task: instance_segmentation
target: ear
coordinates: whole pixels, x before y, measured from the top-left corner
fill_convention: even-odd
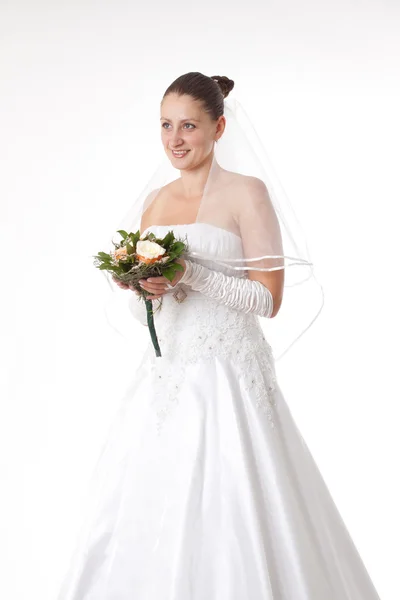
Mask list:
[[[225,129],[226,123],[226,117],[223,115],[221,115],[218,120],[216,128],[217,139],[214,141],[218,141],[218,140],[222,135]]]

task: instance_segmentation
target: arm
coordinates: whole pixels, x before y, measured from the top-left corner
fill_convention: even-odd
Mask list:
[[[229,276],[217,271],[213,271],[195,262],[179,259],[178,262],[185,267],[185,273],[178,273],[172,283],[174,288],[180,283],[184,283],[193,289],[232,307],[241,310],[272,318],[278,313],[282,302],[284,283],[284,267],[273,271],[258,271],[248,268],[248,279]],[[242,240],[244,259],[265,256],[283,256],[283,250],[279,223],[265,184],[261,180],[254,177],[246,177],[246,186],[239,188],[237,195],[240,200],[235,206],[235,219],[239,227]],[[160,298],[166,290],[167,280],[162,277],[153,277],[141,281],[142,287],[153,294],[150,299]],[[269,259],[257,261],[257,266],[261,268],[270,268],[284,265],[283,258],[273,260]]]
[[[210,269],[192,261],[185,260],[185,271],[178,283],[183,283],[211,298],[232,308],[248,313],[253,313],[260,316],[269,317],[273,314],[273,297],[268,288],[259,281],[231,276]]]
[[[244,257],[251,258],[266,255],[284,255],[283,244],[279,222],[267,188],[264,182],[256,177],[248,177],[243,180],[245,184],[240,190],[239,195],[240,201],[236,203],[236,221],[239,227],[242,243]],[[248,269],[248,278],[254,281],[258,281],[270,290],[273,298],[273,311],[269,317],[274,318],[278,313],[282,303],[284,290],[285,268],[277,268],[276,270],[260,271]],[[269,268],[284,267],[285,263],[283,258],[276,258],[257,261],[252,263],[254,267]]]
[[[261,259],[252,263],[254,267],[277,269],[268,271],[259,271],[249,268],[247,279],[229,276],[217,271],[213,271],[197,263],[185,260],[186,270],[179,282],[184,283],[193,289],[236,309],[266,317],[273,318],[279,311],[282,302],[284,285],[285,268],[278,268],[284,265],[282,257],[275,259]],[[278,220],[266,186],[260,179],[253,177],[248,177],[244,180],[247,185],[239,188],[237,196],[241,200],[234,205],[236,216],[236,220],[239,227],[242,241],[244,260],[264,256],[283,256],[282,239]]]

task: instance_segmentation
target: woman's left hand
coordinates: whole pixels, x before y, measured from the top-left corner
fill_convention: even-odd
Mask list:
[[[183,271],[178,271],[175,276],[175,277],[171,283],[165,276],[152,277],[145,279],[140,280],[139,283],[143,289],[152,293],[145,298],[149,300],[153,300],[161,297],[169,290],[168,285],[173,287],[179,282],[183,275],[186,269],[184,259],[181,258],[176,260],[177,263],[181,264],[184,269]]]

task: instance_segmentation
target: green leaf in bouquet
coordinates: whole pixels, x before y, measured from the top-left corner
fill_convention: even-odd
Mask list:
[[[168,249],[169,249],[170,246],[174,239],[174,234],[172,230],[171,231],[170,230],[162,240],[160,237],[160,245],[165,248]]]
[[[97,256],[96,254],[96,258],[110,262],[111,260],[111,258],[109,254],[104,252],[99,252]]]
[[[163,270],[163,276],[167,278],[170,282],[172,282],[174,278],[176,273],[175,269],[172,268],[172,265]]]
[[[132,267],[132,264],[130,263],[124,262],[120,262],[119,264],[119,268],[121,269],[123,273],[126,273],[130,271]]]
[[[136,250],[136,246],[137,242],[140,238],[140,231],[136,231],[138,232],[130,232],[129,235],[130,243],[133,247],[135,252]]]
[[[184,271],[184,267],[179,263],[175,262],[168,266],[168,269],[172,269],[175,273],[179,271]]]
[[[184,271],[184,267],[181,264],[177,263],[170,263],[167,268],[163,269],[162,274],[165,277],[170,281],[172,281],[178,271]]]
[[[114,266],[106,264],[103,264],[98,267],[100,271],[101,270],[107,270],[118,274],[119,270],[117,266]]]
[[[128,241],[126,244],[127,254],[130,255],[134,254],[135,253],[135,249]]]
[[[185,243],[178,241],[174,243],[173,243],[170,248],[170,252],[172,252],[181,253],[185,248]]]
[[[128,237],[128,233],[124,230],[117,230],[117,234],[118,232],[125,241],[126,237]]]

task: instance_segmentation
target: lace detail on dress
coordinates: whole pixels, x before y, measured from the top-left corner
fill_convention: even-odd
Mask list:
[[[272,429],[274,425],[273,417],[275,401],[276,375],[273,355],[271,347],[265,339],[257,318],[253,315],[237,311],[206,297],[196,298],[189,298],[180,304],[168,296],[164,296],[162,308],[155,314],[155,323],[162,354],[158,359],[152,354],[151,369],[154,380],[154,393],[153,406],[157,414],[157,427],[159,434],[165,422],[178,402],[182,401],[180,394],[187,367],[200,361],[207,361],[219,357],[232,360],[237,370],[237,375],[244,382],[244,387],[255,399],[257,407],[267,415]]]

